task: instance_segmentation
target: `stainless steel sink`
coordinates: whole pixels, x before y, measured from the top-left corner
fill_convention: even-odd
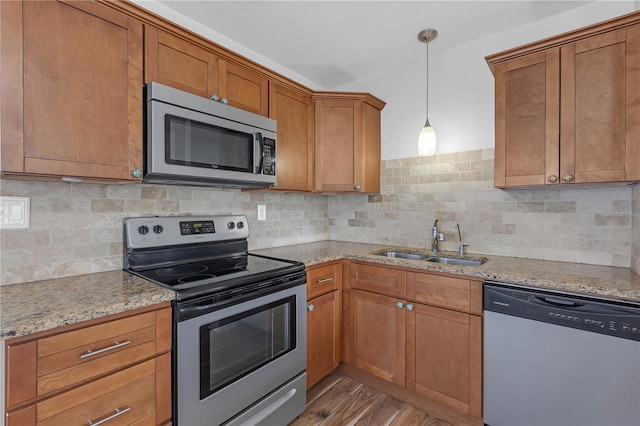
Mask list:
[[[485,262],[481,260],[466,259],[446,257],[435,256],[431,256],[424,259],[427,261],[437,263],[441,263],[453,265],[476,266],[482,265]]]
[[[419,260],[423,260],[427,257],[425,255],[413,253],[398,252],[394,251],[387,251],[380,254],[387,257],[401,258],[406,259]]]

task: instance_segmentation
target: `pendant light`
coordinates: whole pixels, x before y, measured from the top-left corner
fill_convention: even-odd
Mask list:
[[[422,42],[426,43],[426,122],[419,135],[418,142],[418,156],[431,156],[435,154],[436,148],[436,136],[435,131],[429,122],[428,113],[428,93],[429,85],[428,76],[429,42],[437,37],[437,30],[430,28],[421,31],[418,35],[418,39]]]

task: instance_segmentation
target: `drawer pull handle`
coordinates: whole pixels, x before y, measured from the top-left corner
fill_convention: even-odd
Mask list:
[[[332,277],[328,278],[320,279],[316,280],[316,283],[321,284],[334,281],[333,280],[333,278]]]
[[[97,426],[103,424],[120,416],[130,411],[132,409],[129,407],[122,409],[115,408],[115,413],[108,416],[102,419],[95,421],[91,420],[88,422],[88,426]]]
[[[117,340],[114,345],[94,351],[90,349],[84,354],[79,357],[82,359],[87,358],[108,351],[128,345],[132,342],[128,340],[120,343]]]

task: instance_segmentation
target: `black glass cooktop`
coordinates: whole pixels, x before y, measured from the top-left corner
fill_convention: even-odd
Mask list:
[[[201,260],[194,262],[173,265],[169,266],[131,272],[165,287],[178,291],[192,289],[197,287],[206,286],[208,291],[213,291],[230,287],[244,281],[244,277],[253,279],[265,275],[271,275],[274,271],[286,268],[291,268],[296,262],[275,259],[248,254],[214,259]]]

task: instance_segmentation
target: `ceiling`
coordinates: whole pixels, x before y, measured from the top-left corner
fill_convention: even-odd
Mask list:
[[[367,77],[385,63],[412,64],[420,57],[419,65],[424,66],[425,44],[417,40],[417,33],[426,28],[435,28],[439,36],[429,44],[430,57],[442,50],[450,49],[498,33],[585,5],[588,1],[410,1],[224,1],[157,0],[163,5],[193,20],[304,77],[318,85],[317,89],[333,89]]]

